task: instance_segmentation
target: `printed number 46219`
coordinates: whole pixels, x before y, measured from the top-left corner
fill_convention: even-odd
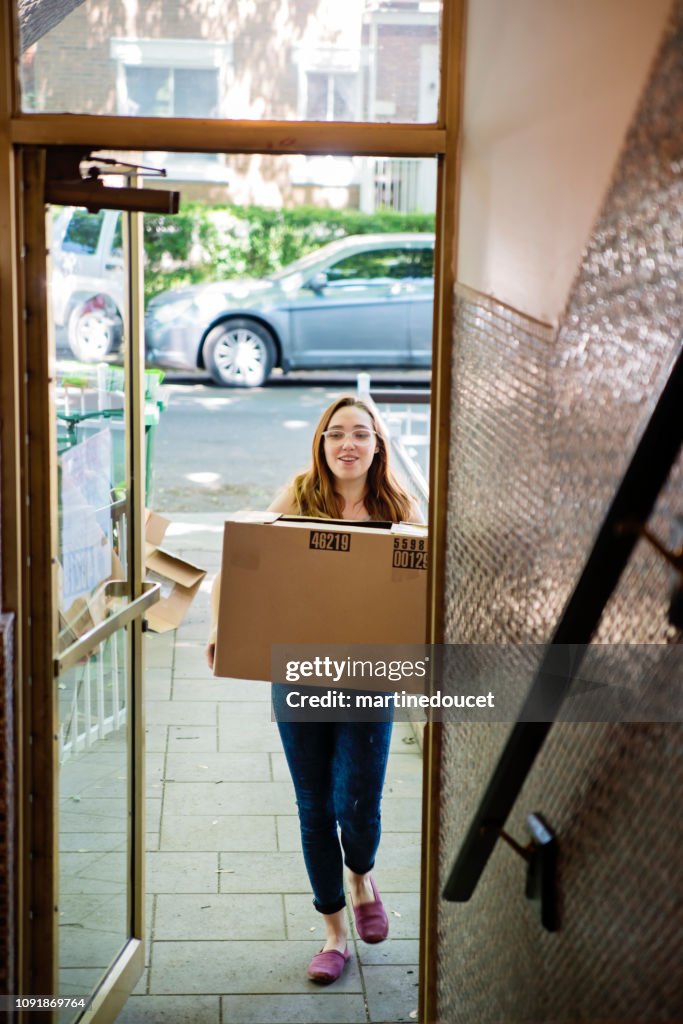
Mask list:
[[[333,531],[311,531],[310,536],[309,547],[317,550],[338,551],[349,551],[350,547],[351,537],[349,533],[345,533]]]

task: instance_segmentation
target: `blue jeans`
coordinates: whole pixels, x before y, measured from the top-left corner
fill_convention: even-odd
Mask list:
[[[275,715],[296,794],[304,859],[314,896],[313,902],[316,909],[323,914],[332,914],[344,908],[343,863],[356,874],[364,874],[373,868],[381,832],[380,806],[391,737],[392,721],[363,722],[351,721],[305,722],[283,720],[284,698],[290,687],[274,683],[272,690]]]

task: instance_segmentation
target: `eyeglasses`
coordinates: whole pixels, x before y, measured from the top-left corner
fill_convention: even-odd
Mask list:
[[[340,429],[335,428],[324,431],[322,434],[326,441],[332,444],[340,444],[344,442],[346,438],[350,438],[354,444],[360,447],[369,446],[377,432],[367,429],[355,429],[349,432],[346,432]]]

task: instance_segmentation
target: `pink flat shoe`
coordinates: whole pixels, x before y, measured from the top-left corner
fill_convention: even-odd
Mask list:
[[[370,882],[375,898],[373,902],[363,904],[353,907],[357,931],[360,938],[367,943],[378,943],[383,941],[387,938],[389,930],[389,921],[373,878],[370,876]]]
[[[347,946],[343,953],[336,950],[321,951],[312,958],[308,968],[308,977],[316,983],[326,985],[338,980],[350,958],[350,953]]]

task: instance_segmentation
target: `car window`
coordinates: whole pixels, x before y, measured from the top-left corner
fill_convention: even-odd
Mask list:
[[[65,251],[87,254],[93,254],[97,249],[104,219],[104,211],[100,211],[94,215],[83,210],[75,209],[70,218],[60,247]]]
[[[327,278],[330,283],[364,279],[390,279],[395,280],[433,277],[433,251],[429,249],[414,249],[392,248],[359,252],[340,260],[327,268]]]

